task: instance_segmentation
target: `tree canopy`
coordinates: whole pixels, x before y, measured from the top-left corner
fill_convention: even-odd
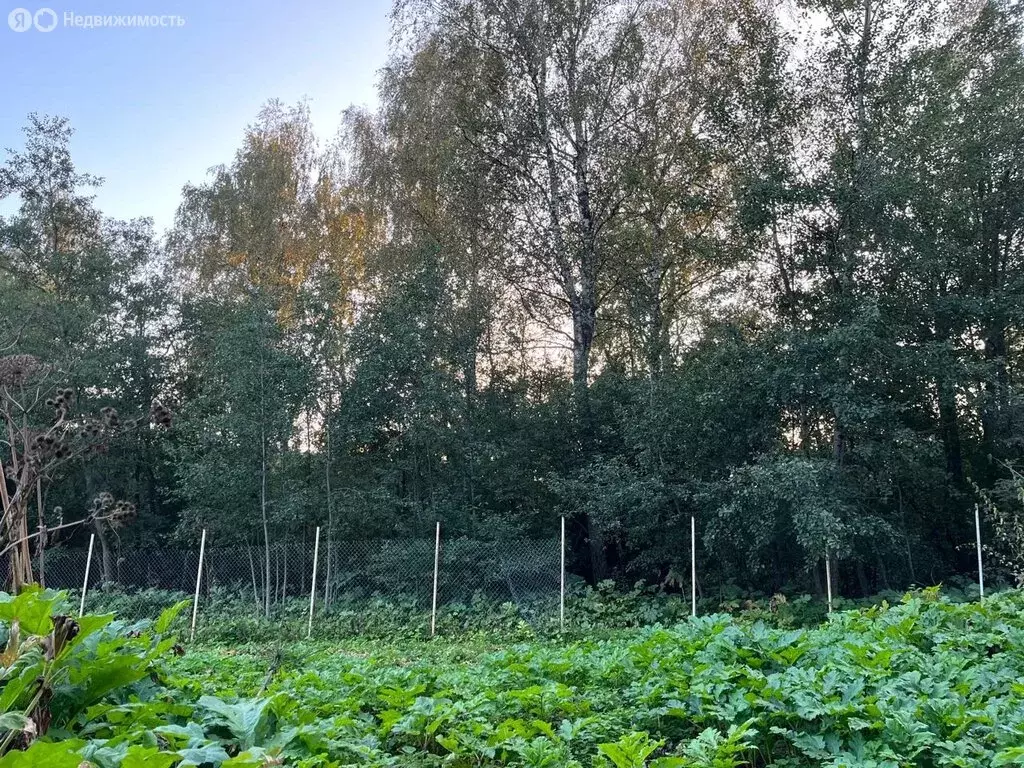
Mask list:
[[[91,460],[66,462],[41,474],[39,507],[87,510],[101,490],[133,503],[141,520],[116,531],[109,547],[166,545],[208,527],[223,541],[261,545],[323,525],[332,537],[421,536],[439,519],[453,536],[553,535],[563,514],[569,522],[572,569],[589,579],[616,578],[672,585],[687,566],[691,516],[696,518],[704,579],[756,589],[820,589],[825,557],[849,594],[942,580],[970,570],[973,506],[982,502],[1016,515],[1024,435],[1018,380],[1024,346],[1024,5],[1014,0],[402,0],[394,6],[394,46],[379,81],[379,108],[345,112],[336,136],[317,137],[306,106],[268,102],[224,164],[184,191],[173,228],[161,239],[147,221],[116,222],[98,211],[90,192],[102,181],[75,168],[67,120],[33,115],[0,171],[0,194],[20,207],[0,221],[0,350],[52,366],[82,412],[146,413],[155,399],[174,410],[174,429],[124,434]],[[10,467],[13,437],[0,443],[0,458]]]

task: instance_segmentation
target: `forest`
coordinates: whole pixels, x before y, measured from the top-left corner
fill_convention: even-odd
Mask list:
[[[99,211],[94,195],[102,180],[73,163],[73,125],[61,116],[27,115],[23,144],[7,150],[0,178],[0,458],[6,471],[4,536],[18,581],[28,583],[39,547],[79,547],[95,532],[106,571],[119,552],[192,545],[203,527],[220,543],[261,547],[323,527],[336,540],[431,537],[439,520],[449,536],[486,540],[557,535],[561,516],[568,521],[571,572],[589,581],[646,582],[672,590],[687,582],[692,515],[704,582],[762,591],[822,592],[827,558],[837,589],[850,596],[948,581],[974,572],[974,508],[980,506],[990,562],[1005,583],[1024,578],[1024,518],[1019,471],[1024,457],[1024,406],[1017,382],[1024,346],[1024,4],[1013,0],[400,0],[393,9],[391,56],[379,74],[377,107],[346,110],[334,135],[316,135],[307,105],[270,100],[243,133],[236,154],[184,189],[172,227],[159,233],[150,219],[120,221]]]

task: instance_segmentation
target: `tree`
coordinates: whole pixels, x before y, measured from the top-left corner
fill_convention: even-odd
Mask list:
[[[117,401],[110,396],[119,386],[112,372],[120,362],[107,344],[109,329],[120,310],[129,285],[153,251],[151,229],[147,222],[118,222],[102,218],[87,191],[101,180],[75,170],[70,149],[71,130],[65,119],[29,115],[24,149],[10,152],[7,162],[0,170],[0,197],[14,196],[20,204],[15,215],[0,219],[0,304],[6,350],[18,353],[8,357],[3,408],[7,432],[5,463],[13,485],[5,528],[10,543],[17,543],[12,574],[16,587],[32,578],[27,541],[30,506],[39,514],[40,546],[47,540],[43,494],[66,475],[74,475],[68,461],[105,451],[112,435],[129,430],[117,418]],[[135,414],[157,407],[162,419],[166,412],[157,403],[156,391],[124,410]],[[98,512],[87,517],[98,526],[107,516]]]
[[[123,423],[114,409],[105,408],[99,418],[91,418],[75,412],[75,397],[72,389],[60,388],[52,395],[56,371],[31,355],[12,355],[0,359],[0,417],[5,429],[7,461],[0,465],[5,482],[0,488],[3,505],[3,535],[11,550],[11,581],[13,590],[17,590],[34,580],[29,545],[31,537],[28,524],[33,500],[39,507],[39,534],[45,543],[47,528],[42,511],[42,488],[53,480],[54,474],[62,464],[77,458],[86,458],[104,451],[109,441],[127,429],[133,429],[150,423],[142,418]],[[123,517],[124,507],[117,507],[117,515],[110,515],[113,501],[94,508],[86,518],[92,521],[113,521]],[[161,404],[155,401],[149,415],[154,424],[170,426],[170,415]]]
[[[202,462],[188,462],[179,468],[191,514],[213,515],[217,507],[209,501],[229,492],[241,508],[255,500],[259,508],[264,546],[264,609],[270,611],[271,478],[275,462],[288,451],[299,409],[311,404],[304,383],[311,351],[303,333],[311,327],[300,314],[310,282],[317,278],[320,288],[331,287],[337,292],[321,296],[323,312],[336,318],[347,297],[338,286],[348,286],[339,267],[345,263],[335,246],[352,239],[351,228],[359,220],[344,209],[323,168],[317,182],[318,153],[305,106],[289,110],[272,101],[249,130],[233,165],[217,169],[210,184],[187,188],[170,241],[176,263],[185,274],[186,303],[195,302],[197,311],[188,313],[197,326],[188,330],[197,361],[192,385],[203,395],[192,421],[197,443],[226,443],[221,450],[209,445],[201,454],[220,463],[231,452],[239,461],[252,445],[257,446],[259,491],[253,499],[246,461],[241,461],[242,475],[220,488],[207,488]],[[232,409],[227,421],[220,423],[218,402]],[[225,338],[234,338],[230,347],[222,346]]]

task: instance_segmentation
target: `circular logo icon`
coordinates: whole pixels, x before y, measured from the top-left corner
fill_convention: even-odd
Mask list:
[[[58,20],[56,12],[48,8],[40,8],[34,15],[33,20],[35,28],[41,32],[47,32],[51,31],[57,26]]]
[[[11,29],[17,32],[25,32],[32,28],[33,24],[33,15],[29,10],[22,8],[15,8],[8,14],[8,23]]]

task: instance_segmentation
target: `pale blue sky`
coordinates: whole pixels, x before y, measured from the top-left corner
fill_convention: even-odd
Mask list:
[[[349,104],[374,105],[377,72],[384,65],[388,49],[390,0],[144,0],[4,0],[0,5],[0,149],[21,145],[26,115],[32,111],[69,117],[76,131],[72,148],[78,169],[106,178],[96,198],[104,213],[121,218],[153,216],[159,232],[171,224],[183,184],[202,180],[210,166],[230,161],[247,126],[267,100],[276,97],[290,104],[307,97],[320,140],[331,139],[338,125],[340,112]],[[8,13],[18,6],[34,11],[45,4],[63,20],[65,11],[80,15],[178,14],[186,19],[183,27],[83,29],[58,25],[52,32],[14,32],[7,23]]]

